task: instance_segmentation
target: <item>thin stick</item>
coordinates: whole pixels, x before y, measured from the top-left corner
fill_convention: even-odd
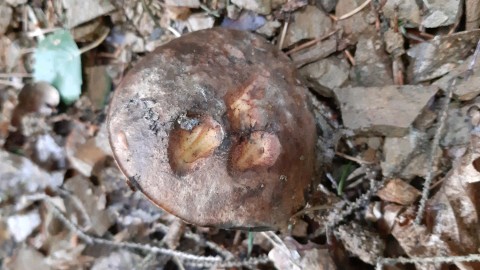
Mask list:
[[[373,162],[365,161],[361,159],[347,155],[337,151],[338,152],[335,152],[336,155],[346,159],[349,160],[353,161],[359,164],[363,164],[370,165],[375,163]]]
[[[480,39],[477,44],[476,48],[471,61],[470,62],[467,70],[467,74],[466,79],[467,79],[473,74],[475,63],[476,65],[476,61],[480,52]]]
[[[114,241],[92,236],[86,233],[79,228],[78,225],[69,220],[56,205],[47,198],[43,200],[43,201],[52,212],[68,229],[76,234],[82,240],[88,244],[93,244],[104,245],[112,247],[139,250],[149,253],[151,253],[178,258],[183,264],[196,267],[210,267],[214,266],[223,267],[242,267],[255,266],[259,264],[265,264],[271,261],[266,256],[262,256],[246,259],[248,260],[230,260],[226,261],[218,256],[199,256],[174,250],[157,247],[146,244],[142,244],[131,242],[123,242],[119,243]]]
[[[447,89],[446,98],[441,110],[440,115],[439,122],[432,142],[427,166],[428,170],[424,183],[422,193],[422,197],[420,201],[419,208],[415,220],[415,224],[419,225],[423,218],[427,200],[429,196],[431,183],[433,178],[433,170],[437,148],[439,144],[448,114],[448,110],[453,91],[453,89],[455,86],[457,78],[454,78]]]
[[[28,5],[26,7],[28,16],[34,25],[34,33],[38,34],[38,38],[39,40],[43,40],[45,37],[40,28],[38,20],[32,8]]]
[[[321,37],[314,39],[296,47],[286,52],[287,55],[289,55],[314,45],[320,42],[338,32],[338,30],[335,30]]]
[[[11,78],[15,77],[20,78],[31,78],[33,75],[29,73],[0,73],[0,78]]]
[[[28,32],[26,33],[27,37],[36,37],[42,35],[43,35],[54,32],[58,30],[60,30],[63,28],[56,27],[55,28],[45,29],[37,29],[33,31]]]
[[[85,46],[79,49],[80,53],[81,54],[82,54],[90,50],[95,48],[101,44],[106,38],[108,35],[110,31],[110,29],[105,29],[105,30],[100,37],[93,42],[88,45]]]
[[[167,30],[169,30],[174,36],[178,38],[179,37],[181,36],[181,32],[180,34],[177,30],[170,26],[167,26]]]
[[[356,63],[354,58],[351,53],[347,50],[344,50],[344,52],[347,58],[353,67],[354,66],[355,66]]]
[[[283,46],[285,38],[289,24],[289,18],[285,21],[284,26],[281,33],[280,38],[278,45],[278,49],[281,50]]]
[[[350,12],[347,13],[338,18],[337,17],[337,21],[343,20],[348,18],[354,15],[359,12],[368,5],[370,4],[371,0],[366,0],[363,4],[358,7]]]
[[[399,263],[403,264],[418,263],[446,263],[469,262],[476,262],[480,261],[480,254],[469,254],[471,255],[460,256],[424,257],[413,257],[407,258],[403,257],[395,258],[379,258],[376,265],[376,270],[381,270],[383,265],[388,264],[390,265]]]

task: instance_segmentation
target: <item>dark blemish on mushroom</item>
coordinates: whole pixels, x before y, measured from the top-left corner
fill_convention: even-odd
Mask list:
[[[137,175],[129,177],[128,178],[127,184],[132,191],[138,191],[142,192],[142,188],[141,187],[138,183],[138,182],[140,179],[140,175],[137,174]]]

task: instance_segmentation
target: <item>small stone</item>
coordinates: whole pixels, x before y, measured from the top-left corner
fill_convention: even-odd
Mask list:
[[[267,37],[272,37],[276,34],[278,29],[279,29],[282,24],[279,21],[275,20],[273,21],[267,21],[263,26],[256,30],[256,32]]]
[[[260,14],[267,14],[271,13],[271,0],[232,0],[231,2],[243,9],[250,10]]]
[[[380,148],[382,142],[382,138],[378,137],[369,137],[367,141],[368,146],[372,149],[377,150]]]
[[[331,57],[309,64],[300,69],[300,74],[310,83],[312,88],[317,92],[322,95],[326,97],[331,97],[333,94],[332,90],[335,88],[340,87],[348,80],[349,68],[348,64],[345,59],[340,59],[335,56],[331,56]]]
[[[465,3],[466,9],[465,7],[466,19],[466,30],[472,30],[477,29],[480,25],[480,1],[476,0],[466,0]]]
[[[422,25],[427,28],[436,28],[441,26],[445,26],[452,25],[455,21],[458,15],[461,10],[461,5],[462,1],[458,0],[431,0],[423,2],[426,5],[427,15],[424,15]]]
[[[188,17],[187,21],[191,28],[191,31],[195,31],[212,28],[214,26],[215,20],[214,18],[205,14],[199,13],[201,14],[194,14]]]
[[[382,9],[384,16],[389,19],[393,19],[398,15],[398,19],[404,21],[408,25],[415,26],[419,26],[421,22],[421,12],[419,6],[415,0],[390,0],[385,3]]]
[[[22,5],[27,3],[27,0],[6,0],[6,2],[10,5],[15,7],[21,5]]]
[[[331,31],[332,25],[331,19],[321,10],[314,6],[307,6],[302,10],[295,12],[291,23],[288,29],[283,47],[285,48],[290,46],[299,41],[306,39],[312,39],[319,38],[325,35],[330,31]]]
[[[386,138],[384,144],[383,153],[384,151],[384,161],[381,162],[381,166],[383,175],[389,177],[395,172],[405,163],[407,164],[404,170],[399,172],[399,177],[406,179],[411,179],[417,176],[425,177],[430,169],[434,172],[438,172],[437,168],[428,168],[428,153],[430,153],[429,147],[424,147],[427,149],[423,149],[415,156],[411,156],[413,152],[418,150],[420,141],[425,140],[427,134],[420,132],[413,132],[408,135],[400,138]],[[438,146],[436,153],[438,154],[433,158],[437,159],[441,157],[441,150]]]
[[[402,55],[405,53],[404,46],[404,40],[403,36],[400,32],[396,32],[392,29],[388,29],[384,34],[385,46],[385,50],[394,57]]]
[[[297,67],[298,68],[326,57],[337,51],[337,40],[334,38],[329,38],[329,39],[321,41],[312,46],[290,54],[290,56],[294,62]]]
[[[436,86],[417,86],[411,85],[397,86],[374,87],[370,87],[338,88],[333,90],[341,108],[343,122],[345,127],[349,129],[388,136],[403,136],[407,134],[409,128],[425,106],[438,90]]]
[[[393,82],[390,57],[386,54],[381,40],[373,34],[369,37],[363,38],[358,41],[355,54],[355,65],[352,69],[351,79],[355,86],[363,86],[367,87],[393,85]]]
[[[10,216],[7,220],[9,230],[16,242],[22,242],[40,225],[41,221],[40,215],[37,209],[32,211],[25,214]]]
[[[165,4],[168,6],[189,7],[192,8],[199,8],[200,6],[200,1],[198,0],[165,0]]]
[[[6,31],[10,23],[12,16],[12,8],[7,5],[4,3],[5,4],[0,4],[0,36],[4,34],[5,34]]]
[[[466,73],[470,64],[472,60],[473,56],[470,56],[461,64],[446,75],[441,78],[432,84],[439,86],[442,91],[447,91],[450,86],[452,79],[456,77],[456,84],[453,93],[455,97],[462,101],[472,100],[480,94],[480,87],[478,87],[480,84],[480,65],[476,64],[471,75],[466,81]]]
[[[337,0],[316,0],[315,2],[317,6],[321,7],[322,8],[327,12],[330,12],[334,10],[336,5],[337,5]]]
[[[344,20],[338,21],[338,25],[344,30],[345,35],[349,38],[351,42],[355,42],[360,35],[360,34],[369,29],[368,16],[370,8],[367,7],[350,17]],[[335,16],[338,18],[350,12],[356,8],[363,4],[364,0],[339,0],[336,6],[335,11]]]
[[[466,146],[469,144],[471,136],[471,130],[472,128],[470,124],[469,118],[467,115],[468,106],[461,108],[457,107],[453,107],[449,109],[445,127],[444,129],[445,133],[440,143],[443,147]]]
[[[67,18],[67,24],[68,28],[72,28],[76,26],[108,13],[114,10],[116,8],[111,4],[110,0],[104,0],[100,1],[96,0],[86,0],[82,1],[76,0],[63,0],[62,2],[64,7],[66,10],[65,18]]]
[[[480,38],[480,29],[475,30],[460,32],[454,34],[443,36],[437,36],[427,42],[420,43],[411,47],[407,52],[410,59],[408,74],[413,83],[434,79],[446,74],[458,66],[459,60],[463,59],[470,54]]]

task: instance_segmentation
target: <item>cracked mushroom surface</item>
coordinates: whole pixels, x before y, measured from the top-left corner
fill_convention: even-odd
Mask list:
[[[111,145],[119,167],[133,185],[158,206],[190,223],[203,226],[265,230],[283,228],[293,214],[304,206],[306,194],[314,174],[316,132],[314,120],[307,98],[307,89],[301,85],[294,67],[284,54],[259,36],[247,32],[216,28],[187,34],[160,47],[142,59],[126,76],[116,91],[110,106],[108,127]]]

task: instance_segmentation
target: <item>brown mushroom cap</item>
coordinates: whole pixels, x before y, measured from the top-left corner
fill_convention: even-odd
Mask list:
[[[305,194],[314,173],[316,130],[313,116],[307,103],[306,88],[300,85],[294,66],[284,54],[260,37],[250,33],[219,28],[215,28],[187,34],[160,47],[145,57],[126,76],[117,90],[110,106],[108,125],[111,145],[119,167],[129,180],[155,204],[188,222],[203,226],[215,226],[225,228],[278,229],[286,225],[290,217],[305,204]]]

